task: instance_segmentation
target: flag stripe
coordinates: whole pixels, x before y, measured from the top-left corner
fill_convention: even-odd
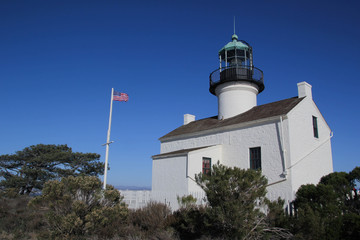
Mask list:
[[[113,97],[113,101],[123,101],[127,102],[129,99],[129,98],[128,94],[115,91],[114,90]]]

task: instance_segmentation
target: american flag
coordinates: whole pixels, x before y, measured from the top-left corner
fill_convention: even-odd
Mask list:
[[[113,101],[123,101],[127,102],[129,100],[129,96],[125,93],[121,93],[121,92],[114,91],[113,96]]]

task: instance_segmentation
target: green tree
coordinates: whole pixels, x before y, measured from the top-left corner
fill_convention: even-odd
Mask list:
[[[301,186],[296,194],[295,206],[296,208],[296,219],[291,219],[293,222],[293,232],[299,237],[303,239],[360,239],[360,200],[355,188],[359,181],[360,177],[360,168],[356,167],[354,170],[348,173],[342,172],[334,172],[323,177],[317,185],[310,184]]]
[[[332,186],[323,184],[319,184],[316,186],[312,184],[308,184],[300,187],[296,194],[295,205],[297,209],[297,218],[295,223],[298,233],[297,235],[307,239],[339,239],[341,230],[342,216],[342,201],[338,197]]]
[[[22,195],[26,194],[28,195],[36,189],[41,190],[45,182],[49,180],[62,178],[68,176],[79,176],[84,175],[97,176],[103,174],[104,168],[104,164],[99,161],[100,155],[93,153],[87,153],[73,152],[71,148],[66,145],[50,145],[38,144],[26,148],[11,155],[0,155],[0,176],[2,179],[0,182],[0,189],[17,194]]]
[[[41,209],[45,210],[45,217],[48,233],[47,238],[56,239],[82,239],[91,236],[95,236],[106,239],[113,237],[126,220],[128,213],[128,209],[122,201],[119,191],[108,185],[106,190],[102,190],[102,183],[96,176],[85,176],[77,177],[69,176],[71,177],[62,178],[61,181],[56,180],[52,180],[45,183],[41,196],[36,197],[30,201],[30,206],[36,209]]]
[[[348,173],[342,172],[335,172],[322,177],[318,186],[321,184],[331,187],[339,202],[342,207],[343,213],[355,213],[360,214],[360,201],[356,188],[360,186],[360,167],[355,167],[352,171]]]
[[[228,239],[265,239],[269,237],[276,239],[280,237],[286,238],[291,236],[287,232],[282,229],[273,227],[268,224],[266,213],[266,191],[267,179],[258,171],[241,169],[236,167],[233,168],[227,167],[218,163],[213,166],[210,175],[201,173],[195,176],[196,181],[205,192],[209,207],[205,218],[206,224],[210,226],[209,231],[211,236],[225,237]]]

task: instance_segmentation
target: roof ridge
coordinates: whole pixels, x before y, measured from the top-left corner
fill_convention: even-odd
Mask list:
[[[293,97],[257,106],[254,107],[245,112],[229,118],[222,120],[218,120],[217,116],[214,116],[197,120],[181,126],[175,129],[167,134],[163,136],[159,139],[160,141],[170,137],[178,136],[186,134],[194,133],[223,127],[237,124],[242,123],[251,122],[257,120],[264,119],[281,115],[285,115],[290,111],[300,102],[305,98]]]
[[[296,95],[295,97],[287,98],[288,99],[279,100],[274,102],[266,103],[261,105],[255,106],[254,107],[250,109],[245,112],[239,114],[229,118],[222,120],[220,121],[225,121],[225,120],[233,118],[238,116],[242,114],[244,114],[253,109],[256,108],[262,107],[272,104],[280,103],[280,102],[292,99],[298,99],[298,98]],[[198,121],[214,118],[218,119],[218,115],[213,116],[209,117],[196,120],[189,123],[190,124]],[[183,124],[182,126],[184,126]]]

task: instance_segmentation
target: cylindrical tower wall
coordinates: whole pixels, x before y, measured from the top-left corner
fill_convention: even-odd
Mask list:
[[[229,82],[221,84],[215,88],[215,92],[218,99],[218,119],[220,120],[232,117],[242,113],[252,108],[257,105],[257,99],[258,89],[257,85],[247,82],[240,82]]]

